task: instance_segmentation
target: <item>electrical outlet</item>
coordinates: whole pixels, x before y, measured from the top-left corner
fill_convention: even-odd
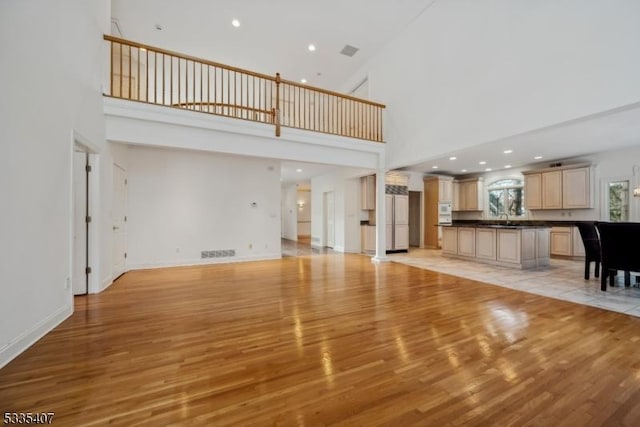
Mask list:
[[[71,278],[67,277],[65,281],[65,284],[64,288],[66,289],[70,289],[71,287]]]

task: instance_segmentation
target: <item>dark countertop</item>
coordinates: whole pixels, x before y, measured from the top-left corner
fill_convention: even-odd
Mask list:
[[[482,222],[470,223],[466,223],[462,224],[454,222],[452,225],[443,225],[443,227],[462,227],[481,228],[504,229],[529,229],[550,228],[550,225],[535,225],[531,224],[511,223],[505,224],[504,222],[500,223],[486,223]]]
[[[531,220],[509,220],[510,225],[526,226],[543,227],[562,226],[566,227],[575,226],[579,223],[584,222],[594,222],[592,221],[545,221],[541,220],[537,221]],[[504,220],[454,220],[452,224],[454,226],[467,226],[472,227],[478,225],[504,225]]]

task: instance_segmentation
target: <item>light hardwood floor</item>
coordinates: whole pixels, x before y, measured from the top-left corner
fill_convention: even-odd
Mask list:
[[[629,316],[394,263],[375,265],[365,256],[331,254],[258,262],[129,272],[103,294],[78,298],[74,315],[0,371],[0,414],[6,411],[55,411],[54,425],[163,425],[172,424],[213,425],[339,425],[442,426],[446,425],[637,426],[640,421],[640,319]]]

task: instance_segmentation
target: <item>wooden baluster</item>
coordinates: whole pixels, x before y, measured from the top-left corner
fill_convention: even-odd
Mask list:
[[[280,82],[281,81],[279,73],[276,73],[276,78],[275,82],[276,86],[275,88],[276,92],[275,109],[275,120],[276,128],[275,133],[276,137],[280,137],[281,133],[280,124]]]
[[[110,96],[114,96],[113,84],[114,84],[114,65],[115,67],[114,60],[114,43],[110,41],[110,81],[109,94]]]

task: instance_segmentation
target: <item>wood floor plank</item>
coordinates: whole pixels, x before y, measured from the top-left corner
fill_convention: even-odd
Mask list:
[[[450,425],[487,426],[570,425],[640,426],[640,360],[637,356],[640,322],[637,318],[394,263],[372,264],[368,257],[328,253],[270,261],[128,272],[103,294],[76,298],[75,314],[0,371],[0,412],[56,412],[56,425]]]

